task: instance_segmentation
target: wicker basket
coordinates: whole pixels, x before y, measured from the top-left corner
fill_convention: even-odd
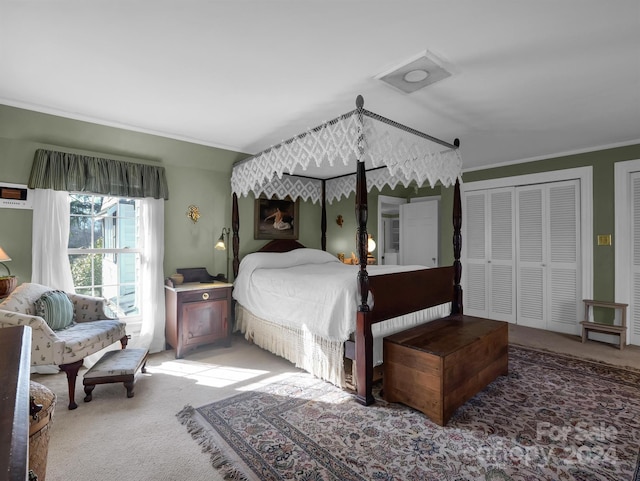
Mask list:
[[[56,397],[53,392],[41,384],[31,381],[30,384],[30,393],[36,405],[42,405],[42,409],[35,415],[36,419],[30,417],[29,442],[29,468],[37,477],[38,481],[45,481],[47,459],[51,425],[55,405]]]

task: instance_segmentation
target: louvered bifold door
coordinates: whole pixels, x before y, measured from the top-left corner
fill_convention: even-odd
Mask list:
[[[464,223],[462,257],[464,261],[462,275],[464,292],[463,298],[464,314],[484,317],[488,315],[486,267],[487,258],[486,221],[486,191],[481,191],[465,193],[464,202],[465,211],[463,218]]]
[[[545,276],[545,242],[546,234],[544,213],[546,209],[544,191],[544,186],[528,186],[516,188],[517,208],[516,235],[517,253],[517,324],[537,328],[546,329],[545,314],[545,303],[546,281]]]
[[[632,240],[631,238],[632,247],[631,290],[631,301],[628,308],[630,338],[629,340],[631,344],[640,345],[640,172],[635,172],[630,175],[632,200],[631,205],[631,220],[632,224],[631,228]]]
[[[548,249],[547,270],[548,288],[547,292],[548,306],[547,329],[570,334],[578,334],[581,317],[582,301],[579,282],[581,278],[579,270],[580,248],[580,199],[579,194],[580,188],[578,179],[570,181],[553,183],[548,185]]]
[[[493,189],[488,191],[490,232],[489,239],[488,282],[489,287],[488,294],[488,318],[510,322],[515,322],[516,318],[515,273],[515,233],[514,188],[510,187],[502,189]]]

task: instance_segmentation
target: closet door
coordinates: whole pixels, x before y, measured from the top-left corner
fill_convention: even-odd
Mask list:
[[[582,276],[579,271],[580,247],[580,225],[579,218],[580,208],[579,181],[572,181],[553,183],[548,186],[549,225],[548,252],[548,289],[549,308],[547,329],[570,334],[578,334],[579,314],[582,302],[580,294],[579,280]]]
[[[464,301],[464,310],[466,314],[511,322],[515,322],[515,285],[514,248],[515,236],[514,229],[513,188],[502,188],[467,193],[465,197],[465,231],[463,237],[465,243],[463,250],[466,260],[466,265],[462,275],[465,280]]]
[[[517,323],[527,326],[573,334],[577,335],[581,300],[578,282],[580,278],[578,258],[580,260],[579,189],[579,180],[531,186],[518,187],[516,191],[518,215],[517,224],[517,287]]]
[[[546,329],[546,324],[544,314],[546,309],[545,296],[546,289],[544,241],[546,237],[544,217],[546,205],[543,186],[528,186],[516,188],[517,208],[517,265],[517,323],[525,326]]]
[[[515,214],[513,206],[514,202],[514,188],[509,188],[490,190],[488,199],[489,207],[489,254],[488,267],[489,302],[488,317],[492,319],[515,322],[516,318],[515,299]]]
[[[464,314],[482,317],[488,317],[487,293],[487,258],[486,205],[487,190],[465,193],[464,204],[465,210],[463,218],[464,222],[463,245],[462,254],[466,262],[462,275],[464,287],[463,298]]]
[[[630,344],[640,345],[640,172],[633,172],[630,176],[632,201],[631,202],[631,262],[631,280],[630,299],[628,317],[628,323],[630,335],[629,340]]]

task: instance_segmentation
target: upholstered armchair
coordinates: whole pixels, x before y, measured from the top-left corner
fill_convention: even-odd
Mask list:
[[[75,387],[77,375],[85,357],[101,350],[120,340],[123,350],[128,340],[124,324],[109,314],[105,299],[75,294],[69,294],[54,290],[49,287],[33,283],[24,283],[19,286],[5,299],[0,303],[0,328],[19,325],[29,325],[32,329],[32,343],[31,362],[32,366],[45,365],[57,365],[67,375],[69,398],[69,409],[75,409]]]

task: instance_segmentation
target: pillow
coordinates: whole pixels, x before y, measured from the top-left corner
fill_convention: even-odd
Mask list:
[[[36,315],[42,317],[52,330],[62,330],[72,325],[74,313],[73,304],[65,292],[54,290],[44,294],[38,299],[34,303]]]
[[[52,290],[51,287],[33,283],[21,283],[0,305],[0,309],[31,315],[36,315],[34,305],[35,301],[44,294]]]

